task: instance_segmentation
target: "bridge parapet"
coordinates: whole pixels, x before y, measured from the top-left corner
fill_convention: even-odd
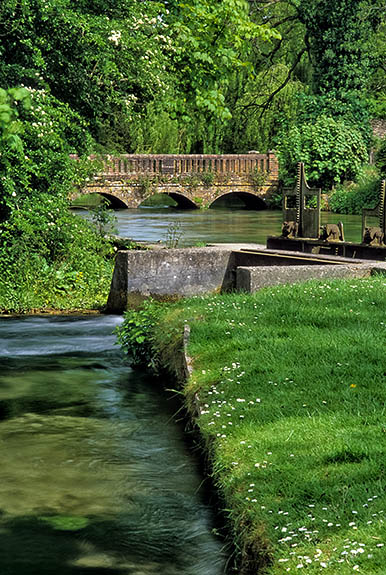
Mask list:
[[[269,173],[272,179],[277,179],[278,173],[278,164],[276,156],[272,151],[265,154],[202,155],[194,154],[177,155],[137,154],[126,154],[115,157],[107,156],[105,160],[103,169],[99,177],[123,176],[132,177],[139,174],[166,175],[179,175],[209,172],[216,174],[236,174],[243,175],[253,173],[257,171]]]

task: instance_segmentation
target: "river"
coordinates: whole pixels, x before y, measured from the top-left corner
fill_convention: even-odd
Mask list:
[[[206,243],[238,243],[249,242],[265,244],[267,236],[280,234],[283,213],[279,210],[253,210],[226,208],[215,208],[207,210],[191,210],[162,207],[141,207],[137,209],[127,209],[114,211],[117,221],[117,233],[124,237],[128,237],[134,240],[155,243],[160,241],[167,244],[174,232],[179,238],[178,246],[188,246]],[[343,221],[346,241],[361,242],[361,233],[362,227],[361,216],[337,214],[329,212],[322,212],[321,217],[322,224]],[[88,212],[84,210],[73,210],[84,217],[90,217]],[[375,221],[372,225],[378,225]]]
[[[205,500],[200,471],[185,442],[182,427],[174,421],[175,405],[148,374],[132,370],[115,342],[113,331],[122,318],[108,316],[54,317],[0,318],[0,574],[6,575],[221,575],[224,567],[222,544],[213,533],[214,517]]]

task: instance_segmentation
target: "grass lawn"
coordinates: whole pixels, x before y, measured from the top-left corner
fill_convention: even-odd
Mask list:
[[[221,496],[244,568],[237,572],[276,575],[288,573],[322,573],[329,575],[358,573],[384,575],[386,571],[386,370],[385,347],[386,321],[386,276],[376,276],[365,280],[312,282],[266,289],[254,294],[235,294],[193,298],[165,307],[152,337],[156,348],[166,348],[185,322],[192,328],[187,352],[193,360],[193,372],[183,391],[189,411],[200,413],[196,420],[209,454],[214,480]]]

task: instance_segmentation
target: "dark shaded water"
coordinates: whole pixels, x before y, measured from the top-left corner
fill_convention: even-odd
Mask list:
[[[117,219],[117,233],[124,237],[128,237],[136,241],[156,242],[161,241],[166,243],[175,229],[180,236],[179,246],[194,245],[200,243],[242,243],[249,242],[265,244],[268,235],[280,235],[283,213],[279,210],[275,211],[265,210],[261,211],[229,208],[220,208],[205,210],[184,210],[172,208],[142,208],[122,210],[114,212]],[[321,217],[322,224],[343,221],[346,241],[360,242],[362,225],[360,216],[345,215],[322,212]],[[88,217],[88,212],[81,210],[76,210],[81,216]],[[375,221],[372,225],[378,225]]]
[[[108,317],[0,319],[0,575],[84,575],[219,575],[223,573],[224,561],[219,540],[211,533],[214,518],[202,498],[202,478],[184,442],[181,429],[173,421],[174,408],[145,373],[133,372],[114,343],[113,329],[122,320]]]

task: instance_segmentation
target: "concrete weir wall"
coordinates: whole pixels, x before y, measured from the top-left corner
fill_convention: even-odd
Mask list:
[[[386,273],[386,264],[354,260],[348,260],[323,256],[316,257],[312,254],[299,254],[277,250],[246,250],[222,247],[141,250],[123,251],[118,252],[106,311],[120,313],[129,307],[137,304],[148,296],[165,299],[231,290],[252,292],[270,285],[285,284],[314,279],[358,277],[365,277],[376,271]]]
[[[145,297],[149,296],[169,298],[194,295],[231,289],[233,281],[233,277],[229,270],[229,266],[232,250],[221,249],[185,248],[179,249],[136,251],[119,251],[116,257],[115,267],[107,307],[108,311],[119,312],[125,309],[131,304],[135,304]]]

